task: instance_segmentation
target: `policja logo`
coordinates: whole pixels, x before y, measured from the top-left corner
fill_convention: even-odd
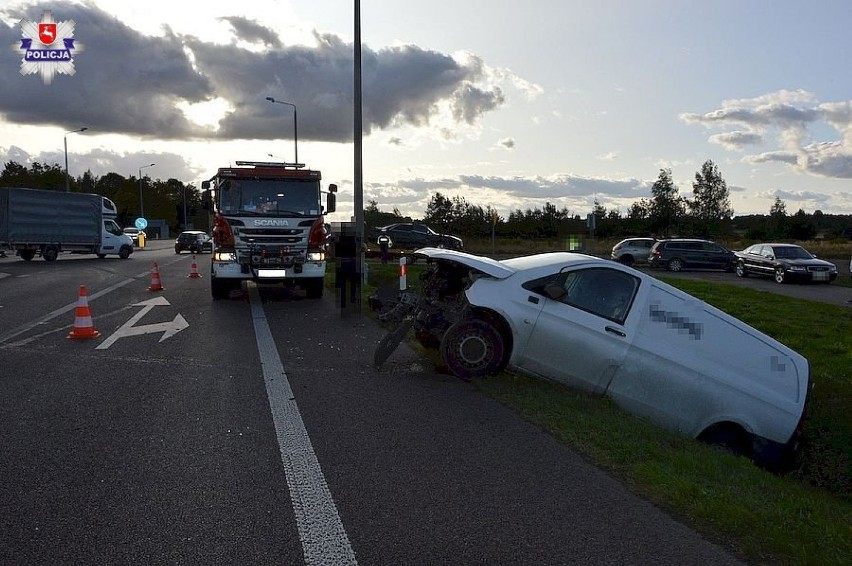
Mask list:
[[[74,75],[76,71],[74,67],[72,52],[78,53],[83,51],[84,47],[73,38],[75,22],[71,20],[55,23],[51,10],[45,10],[39,23],[28,20],[21,20],[20,24],[23,38],[19,44],[12,44],[12,50],[22,55],[20,74],[24,75],[40,73],[45,85],[51,84],[56,74]]]

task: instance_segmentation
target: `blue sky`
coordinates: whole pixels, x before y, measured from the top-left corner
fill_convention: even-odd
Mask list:
[[[595,202],[624,213],[637,199],[646,198],[661,168],[670,168],[681,195],[691,197],[694,174],[711,158],[727,182],[736,214],[767,213],[777,195],[787,203],[787,209],[852,214],[852,75],[848,71],[852,3],[841,1],[802,2],[567,1],[533,0],[523,5],[498,0],[418,3],[366,0],[360,4],[364,63],[364,199],[418,217],[436,192],[507,213],[552,203],[584,216]],[[266,95],[295,103],[298,109],[299,158],[340,186],[341,219],[351,214],[353,168],[351,136],[353,1],[208,1],[203,12],[165,1],[22,4],[0,0],[0,35],[9,48],[0,61],[0,160],[63,162],[63,134],[84,126],[90,131],[68,136],[70,173],[137,175],[140,164],[157,163],[144,173],[197,184],[234,160],[293,159],[292,108],[265,102]],[[75,56],[75,75],[58,75],[49,86],[38,75],[20,75],[21,55],[11,48],[22,38],[21,19],[39,20],[50,9],[58,21],[75,20],[75,40],[85,48]]]

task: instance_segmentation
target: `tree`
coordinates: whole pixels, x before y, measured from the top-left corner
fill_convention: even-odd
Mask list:
[[[786,208],[786,204],[777,195],[774,202],[770,209],[768,233],[772,239],[779,239],[787,237],[788,231],[788,226]]]
[[[707,160],[702,166],[701,170],[696,173],[693,185],[693,199],[687,202],[692,216],[696,223],[696,228],[705,235],[709,235],[720,232],[722,221],[730,220],[734,212],[730,203],[730,194],[725,181],[722,177],[717,167],[711,160]]]
[[[656,234],[664,236],[670,234],[672,229],[684,214],[685,210],[684,200],[680,197],[678,187],[673,183],[670,169],[661,169],[658,178],[651,187],[652,198],[648,204],[647,214],[651,231]]]

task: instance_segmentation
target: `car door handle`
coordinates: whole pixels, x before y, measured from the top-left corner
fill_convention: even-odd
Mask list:
[[[606,326],[605,329],[606,331],[617,335],[621,337],[626,337],[626,333],[622,331],[617,328],[610,326]]]

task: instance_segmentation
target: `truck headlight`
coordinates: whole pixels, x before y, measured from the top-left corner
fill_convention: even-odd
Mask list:
[[[312,252],[307,252],[307,260],[314,262],[320,262],[325,260],[325,253],[321,251],[316,251]]]

